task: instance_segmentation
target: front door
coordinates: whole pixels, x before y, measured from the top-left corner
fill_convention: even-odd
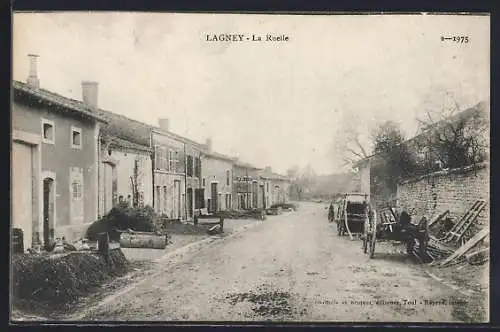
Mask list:
[[[187,191],[187,204],[188,218],[192,218],[193,216],[193,192],[192,188],[188,188]]]
[[[180,181],[178,180],[174,180],[174,189],[173,196],[174,194],[173,201],[173,218],[175,219],[179,219],[181,215],[180,212]]]
[[[265,209],[266,209],[266,205],[265,194],[264,185],[262,185],[260,186],[261,190],[261,194],[262,208]]]
[[[45,178],[43,181],[43,242],[46,247],[52,242],[54,234],[54,180],[50,178]]]
[[[217,211],[218,203],[218,196],[217,183],[212,183],[211,186],[211,210],[212,212],[216,212]]]
[[[116,197],[116,187],[114,179],[114,167],[112,164],[106,163],[104,165],[104,183],[105,189],[104,187],[105,196],[104,200],[105,214],[110,211],[113,207],[115,203],[114,195]]]
[[[23,242],[24,250],[31,247],[32,243],[33,225],[33,202],[32,198],[34,186],[33,175],[33,162],[32,147],[21,143],[14,142],[12,148],[12,227],[22,229],[23,233]]]

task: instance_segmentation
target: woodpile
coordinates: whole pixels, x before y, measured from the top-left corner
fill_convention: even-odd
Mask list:
[[[456,223],[452,223],[451,227],[443,227],[443,224],[450,221],[449,215],[449,211],[446,211],[433,220],[429,225],[437,230],[435,235],[430,234],[426,253],[432,265],[443,267],[451,265],[462,264],[468,262],[471,264],[482,264],[488,261],[489,257],[489,250],[484,248],[478,249],[482,241],[489,235],[489,228],[484,228],[476,230],[477,226],[475,223],[479,215],[486,205],[486,201],[478,200],[472,206]],[[477,249],[472,252],[473,248]]]

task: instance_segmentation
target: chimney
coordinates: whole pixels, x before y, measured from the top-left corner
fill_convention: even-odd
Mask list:
[[[98,84],[97,82],[87,81],[82,81],[81,86],[82,84],[82,100],[86,107],[90,108],[88,109],[96,110],[98,106]]]
[[[33,54],[28,54],[28,55],[30,62],[30,66],[29,75],[27,79],[27,84],[31,87],[37,89],[39,88],[39,81],[37,67],[37,63],[39,55]]]
[[[212,150],[212,140],[211,138],[207,138],[206,141],[205,145],[208,152],[211,152]]]
[[[158,123],[159,121],[159,127],[164,130],[167,131],[169,131],[169,119],[167,118],[159,118]]]

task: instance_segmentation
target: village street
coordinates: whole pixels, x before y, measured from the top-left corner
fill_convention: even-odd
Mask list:
[[[327,222],[325,204],[302,203],[297,212],[286,212],[281,215],[271,217],[240,233],[212,243],[174,263],[167,260],[158,266],[154,274],[139,280],[137,286],[97,307],[80,314],[87,320],[120,320],[135,321],[142,320],[175,321],[251,321],[255,320],[292,321],[330,321],[359,322],[367,321],[404,322],[460,322],[460,311],[464,310],[464,304],[459,302],[468,300],[426,275],[420,266],[392,245],[379,246],[375,257],[371,260],[362,253],[360,240],[351,241],[348,237],[339,238],[336,234],[334,224]],[[444,300],[448,302],[439,304],[429,302]]]

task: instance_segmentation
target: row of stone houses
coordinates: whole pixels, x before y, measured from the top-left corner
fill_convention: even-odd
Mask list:
[[[224,210],[267,208],[273,204],[288,202],[288,179],[271,171],[269,167],[262,169],[213,150],[211,138],[203,144],[170,132],[168,119],[159,119],[159,126],[152,126],[100,108],[98,104],[98,84],[94,82],[82,82],[82,101],[70,99],[41,88],[37,72],[37,55],[30,55],[30,74],[26,82],[13,81],[11,186],[12,226],[23,230],[25,249],[35,243],[48,244],[60,235],[70,240],[83,236],[90,224],[107,213],[120,202],[126,201],[135,206],[152,206],[157,213],[172,219],[191,220],[195,214],[205,209],[209,212]]]

